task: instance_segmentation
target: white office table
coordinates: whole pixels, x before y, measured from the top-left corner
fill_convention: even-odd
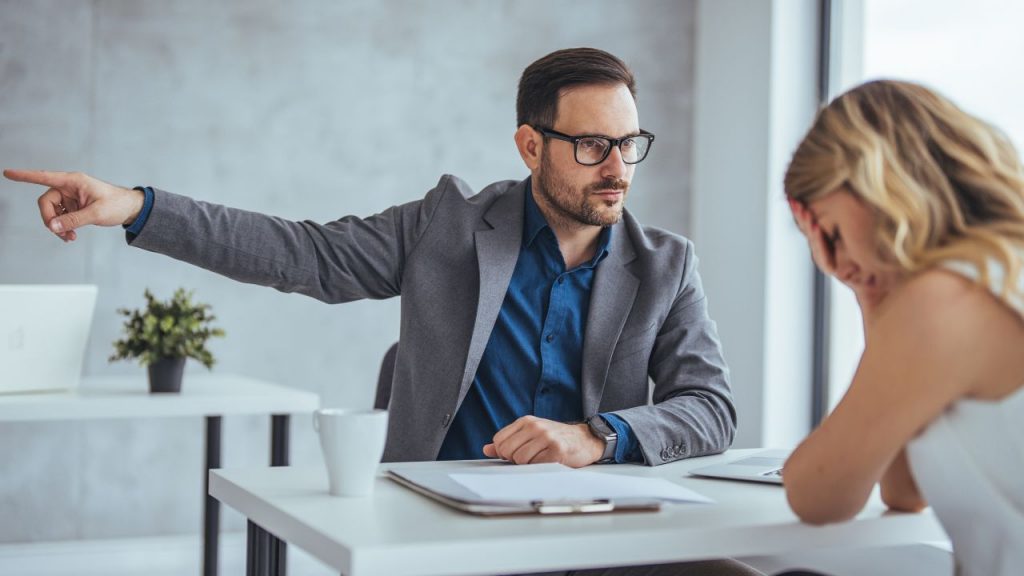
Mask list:
[[[311,412],[319,408],[319,398],[316,394],[238,376],[219,374],[185,374],[181,394],[150,394],[144,372],[137,376],[85,378],[76,391],[0,395],[0,422],[57,421],[103,419],[122,419],[203,416],[206,422],[205,457],[207,471],[221,466],[221,416],[226,415],[265,414],[271,416],[271,466],[288,466],[288,414]],[[219,502],[207,494],[210,486],[204,485],[204,552],[203,573],[208,576],[216,575],[219,525]],[[283,543],[270,542],[275,554],[283,560],[285,554]]]
[[[279,574],[273,562],[268,562],[267,539],[274,537],[298,546],[346,576],[419,576],[522,573],[760,555],[832,548],[853,548],[945,540],[945,534],[930,511],[919,514],[888,513],[876,494],[862,513],[852,522],[818,528],[800,523],[789,509],[781,486],[687,477],[687,469],[748,455],[756,450],[735,450],[722,455],[686,460],[653,468],[628,465],[597,466],[596,470],[668,478],[714,499],[716,504],[666,504],[661,511],[569,516],[476,517],[446,507],[380,476],[373,497],[339,498],[329,496],[324,468],[284,468],[211,471],[210,494],[249,518],[248,574]],[[452,464],[429,462],[415,466],[494,465],[486,462]]]

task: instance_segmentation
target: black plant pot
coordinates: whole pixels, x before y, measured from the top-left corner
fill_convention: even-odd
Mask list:
[[[164,357],[148,366],[150,393],[180,393],[182,379],[186,358],[180,358]]]

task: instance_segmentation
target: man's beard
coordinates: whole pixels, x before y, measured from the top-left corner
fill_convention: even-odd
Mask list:
[[[551,164],[546,149],[542,154],[540,171],[538,175],[539,193],[563,221],[579,225],[607,227],[616,224],[621,219],[625,198],[628,193],[629,181],[611,177],[599,182],[590,184],[579,190],[559,175],[557,171]],[[593,193],[605,190],[622,190],[622,202],[616,202],[616,206],[609,211],[601,211],[588,201]],[[610,208],[608,201],[602,199],[601,203]]]

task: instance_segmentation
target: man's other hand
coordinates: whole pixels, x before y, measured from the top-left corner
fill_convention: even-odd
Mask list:
[[[23,170],[4,170],[3,175],[11,180],[42,185],[49,187],[37,200],[43,223],[49,230],[66,242],[77,239],[76,229],[89,225],[107,226],[130,225],[141,212],[144,202],[144,192],[115,186],[81,173]]]
[[[483,447],[483,454],[492,458],[499,458],[518,464],[543,463],[557,463],[576,468],[592,464],[601,458],[604,450],[603,442],[592,434],[586,424],[566,424],[533,416],[523,416],[496,433],[492,443]]]

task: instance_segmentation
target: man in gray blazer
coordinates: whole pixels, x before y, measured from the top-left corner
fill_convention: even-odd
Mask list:
[[[715,326],[708,315],[692,243],[683,237],[639,224],[623,206],[634,171],[649,151],[655,137],[639,128],[633,74],[618,58],[598,50],[582,48],[555,52],[531,64],[523,73],[518,92],[516,145],[531,176],[525,180],[496,182],[476,193],[455,176],[445,175],[425,197],[366,218],[348,216],[329,223],[295,222],[202,202],[152,188],[123,189],[81,174],[9,170],[6,177],[51,187],[38,199],[42,218],[52,232],[70,242],[82,225],[125,225],[130,245],[183,260],[235,279],[338,303],[364,298],[402,297],[400,343],[396,357],[386,460],[395,461],[496,457],[519,463],[555,461],[578,467],[600,461],[658,463],[723,451],[732,441],[736,417]]]

